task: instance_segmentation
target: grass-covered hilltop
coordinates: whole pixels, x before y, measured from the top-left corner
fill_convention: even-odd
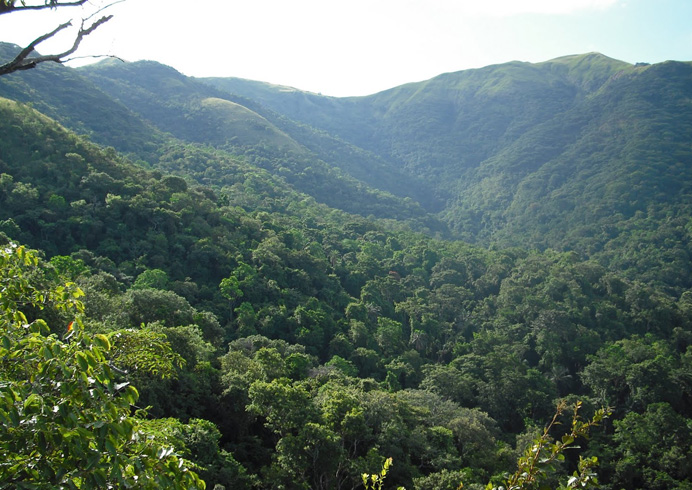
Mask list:
[[[528,489],[683,490],[692,487],[692,63],[676,62],[636,66],[590,52],[535,64],[516,62],[447,74],[364,97],[334,98],[259,82],[230,78],[194,79],[158,63],[106,61],[78,69],[45,65],[0,79],[0,488],[202,488],[215,489],[312,489],[405,488],[409,490]],[[9,58],[17,47],[0,43],[0,59]]]

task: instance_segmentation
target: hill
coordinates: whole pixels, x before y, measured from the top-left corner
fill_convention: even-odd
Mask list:
[[[425,193],[426,184],[384,165],[376,158],[352,145],[346,144],[329,136],[293,122],[256,104],[250,100],[219,91],[156,63],[123,64],[110,62],[84,68],[80,72],[117,100],[160,128],[185,141],[210,144],[233,153],[243,155],[254,163],[284,176],[299,189],[332,206],[353,212],[380,217],[402,219],[407,214],[419,220],[424,214],[423,209],[413,210],[411,198],[422,197],[421,202],[428,205],[434,201]],[[254,128],[262,128],[250,139],[234,132],[222,131],[232,129],[218,124],[232,124],[228,117],[235,117],[226,110],[220,112],[221,105],[201,104],[207,99],[225,100],[245,109],[245,116],[252,113],[256,119]],[[280,134],[295,141],[290,146],[274,137]],[[380,209],[370,208],[367,203],[378,199],[382,201]],[[385,192],[375,197],[376,188]],[[433,226],[439,231],[443,228],[438,224]],[[353,205],[354,200],[359,202],[360,208]],[[245,127],[241,123],[233,128]]]
[[[681,270],[689,270],[689,236],[685,227],[689,209],[690,155],[688,145],[691,133],[689,104],[692,70],[690,63],[669,62],[651,66],[634,66],[593,53],[533,64],[517,62],[441,75],[429,81],[405,85],[368,97],[335,99],[242,80],[214,79],[205,81],[216,87],[257,98],[270,108],[336,135],[375,154],[394,167],[431,182],[446,205],[440,214],[455,232],[465,240],[488,245],[510,246],[520,243],[530,247],[577,251],[580,256],[593,258],[610,267],[628,270],[631,277],[647,276],[651,269],[665,268],[672,286],[686,288],[692,285],[688,274],[673,278]],[[669,254],[655,252],[665,240],[676,244]],[[633,229],[648,229],[646,233],[633,233]],[[622,246],[631,250],[622,257]]]
[[[272,121],[219,92],[186,77],[158,63],[123,64],[106,60],[91,76],[99,80],[99,73],[111,73],[113,78],[98,87],[77,71],[60,66],[39,67],[30,74],[18,73],[0,79],[0,96],[7,96],[15,100],[29,102],[66,126],[102,144],[114,147],[147,165],[157,167],[162,154],[170,154],[166,147],[174,148],[181,143],[211,145],[246,161],[252,166],[264,168],[293,187],[333,207],[353,213],[401,222],[430,233],[448,234],[445,225],[425,211],[415,200],[380,190],[344,172],[337,166],[326,162]],[[297,127],[292,132],[303,133],[302,139],[317,141],[311,145],[328,157],[334,153],[346,155],[336,159],[350,166],[361,166],[360,174],[394,182],[397,173],[384,175],[373,167],[366,171],[365,164],[373,160],[356,149],[332,139],[316,135],[312,131]],[[424,185],[405,184],[425,197]],[[1,46],[9,55],[17,48],[6,44]],[[194,173],[198,179],[204,177],[190,168],[186,175]],[[121,99],[113,96],[108,90],[120,93]],[[207,161],[215,164],[214,157]],[[163,166],[170,170],[166,161]]]
[[[537,64],[514,63],[449,74],[363,98],[335,99],[250,81],[196,81],[158,63],[105,63],[77,70],[53,66],[0,79],[0,91],[18,99],[0,99],[0,271],[0,374],[3,380],[0,450],[18,462],[41,456],[41,476],[28,464],[21,477],[38,486],[65,476],[50,463],[76,453],[81,467],[111,468],[119,456],[114,444],[133,442],[127,427],[96,419],[75,427],[75,400],[95,393],[119,402],[117,414],[134,413],[145,432],[168,447],[155,456],[189,459],[210,488],[358,488],[364,474],[378,473],[389,456],[387,484],[422,490],[504,486],[517,458],[553,417],[557,399],[582,402],[573,412],[586,421],[608,405],[612,415],[554,465],[545,450],[574,442],[551,430],[529,454],[544,455],[535,468],[550,487],[597,477],[603,489],[689,488],[692,477],[692,293],[690,286],[690,63],[633,66],[590,53]],[[0,482],[18,479],[18,464],[0,466]],[[471,243],[444,238],[443,218]],[[120,431],[116,441],[85,443],[108,430]],[[564,410],[553,429],[578,427]],[[401,195],[384,192],[374,184],[385,176]],[[427,188],[434,193],[427,205],[411,197]],[[86,387],[65,401],[63,387]],[[19,355],[36,363],[36,370],[14,361]],[[252,92],[234,96],[229,83]],[[108,376],[88,377],[97,366]]]

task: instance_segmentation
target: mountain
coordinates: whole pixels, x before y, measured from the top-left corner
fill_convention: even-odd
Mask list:
[[[189,78],[166,66],[151,62],[128,64],[109,60],[88,71],[91,77],[103,84],[99,87],[78,71],[61,66],[42,66],[30,73],[15,73],[0,80],[0,95],[30,103],[69,128],[88,136],[96,142],[110,146],[155,167],[159,164],[162,148],[182,142],[216,147],[272,172],[291,186],[335,208],[362,215],[407,222],[414,228],[447,235],[446,226],[406,195],[397,196],[385,189],[396,185],[383,185],[383,191],[345,173],[336,165],[326,163],[320,156],[296,140],[282,127],[277,127],[276,115],[265,116],[254,111],[251,101],[236,101],[225,94]],[[360,174],[395,182],[398,175],[365,166],[377,158],[370,158],[361,151],[324,135],[294,125],[293,132],[303,134],[302,140],[307,139],[334,163],[333,153],[344,156],[335,160],[363,169]],[[425,197],[425,184],[409,180],[399,188],[409,188]],[[18,48],[0,43],[6,58]],[[102,76],[106,72],[111,78]]]
[[[630,270],[632,278],[646,276],[652,260],[665,269],[676,287],[691,287],[688,273],[673,279],[678,270],[690,270],[690,237],[686,227],[689,210],[692,161],[688,144],[692,131],[689,102],[692,88],[692,63],[673,62],[635,66],[592,52],[535,64],[515,62],[446,74],[424,82],[413,83],[366,97],[337,99],[239,79],[205,79],[215,87],[257,99],[275,111],[336,135],[379,156],[393,167],[434,184],[436,195],[447,203],[439,214],[463,240],[502,246],[521,244],[542,249],[572,250],[620,269]],[[656,252],[664,241],[677,244],[670,253]],[[642,261],[635,249],[622,256],[622,247],[646,250],[647,259]],[[632,229],[647,228],[647,234],[633,233]]]
[[[32,103],[71,128],[156,166],[160,156],[154,149],[170,139],[204,145],[236,155],[252,165],[261,168],[322,203],[352,213],[400,222],[431,234],[461,238],[467,242],[504,247],[523,246],[571,251],[635,278],[658,282],[679,291],[692,286],[692,266],[688,228],[691,156],[687,145],[691,130],[689,105],[692,70],[690,63],[675,62],[635,66],[591,52],[534,64],[515,62],[441,75],[427,81],[408,84],[366,97],[333,98],[267,83],[236,79],[194,79],[154,62],[124,63],[110,60],[73,71],[52,66],[33,77],[0,80],[0,94]],[[68,103],[81,93],[89,105]]]
[[[447,177],[458,180],[460,171],[476,167],[487,158],[515,140],[527,130],[565,111],[599,86],[615,73],[627,69],[629,65],[595,54],[569,57],[537,65],[516,62],[443,75],[424,82],[409,84],[366,97],[334,99],[263,84],[234,79],[206,79],[207,83],[247,97],[254,97],[268,107],[289,117],[337,135],[361,147],[375,151],[408,170],[436,178],[436,184],[446,183],[453,188]],[[456,174],[446,174],[448,167],[453,167]]]
[[[154,62],[123,63],[111,60],[76,70],[50,66],[31,77],[20,75],[0,81],[0,94],[32,103],[71,128],[156,166],[161,155],[156,150],[165,141],[183,141],[227,151],[270,173],[322,203],[352,213],[408,223],[412,228],[441,236],[454,236],[469,242],[504,247],[517,245],[572,251],[633,277],[659,282],[649,271],[665,269],[665,284],[679,291],[692,285],[692,266],[688,227],[691,156],[686,144],[690,136],[690,63],[673,62],[635,66],[594,53],[564,57],[537,64],[514,62],[441,75],[427,81],[408,84],[366,97],[334,98],[269,84],[238,79],[194,79]],[[71,103],[82,94],[86,104]],[[673,244],[661,251],[661,243]]]
[[[413,178],[386,165],[378,158],[354,146],[296,123],[262,107],[248,99],[237,97],[185,76],[168,67],[152,62],[127,63],[107,62],[81,69],[80,72],[112,97],[159,128],[185,141],[207,144],[239,154],[243,154],[265,168],[281,173],[299,189],[334,207],[381,217],[402,219],[406,214],[420,220],[424,211],[413,209],[411,199],[427,206],[434,206],[433,191],[423,180]],[[379,209],[366,209],[373,199],[383,200]],[[372,189],[379,189],[390,195],[374,197]],[[365,207],[359,209],[351,205],[354,199]],[[443,227],[438,224],[430,223],[439,232]],[[402,209],[387,211],[387,207],[398,207]],[[405,202],[400,199],[411,198]]]
[[[177,461],[177,468],[194,468],[211,488],[360,488],[364,477],[415,490],[504,487],[520,453],[516,479],[537,478],[550,487],[598,484],[604,489],[690,488],[692,467],[692,327],[690,168],[690,63],[676,62],[636,67],[594,53],[533,64],[516,62],[441,76],[361,98],[337,99],[252,81],[192,79],[156,62],[104,63],[76,70],[54,65],[0,78],[0,163],[0,376],[2,380],[0,447],[10,464],[0,465],[0,483],[60,487],[89,482],[87,475],[65,482],[77,467],[122,487],[119,465],[134,482],[143,469],[120,458],[119,447]]]

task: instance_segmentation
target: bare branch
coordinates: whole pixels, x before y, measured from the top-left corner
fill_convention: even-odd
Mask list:
[[[58,0],[46,2],[44,4],[36,5],[23,5],[16,6],[14,1],[8,0],[0,0],[0,15],[14,12],[25,11],[32,11],[57,8],[59,7],[80,6],[85,4],[89,0],[78,0],[62,2],[58,1]]]
[[[40,63],[51,61],[59,63],[66,61],[65,58],[74,53],[78,48],[83,38],[90,34],[101,25],[110,20],[113,16],[110,15],[102,17],[85,29],[83,20],[71,49],[59,54],[40,56],[29,58],[29,56],[35,49],[37,45],[46,40],[51,38],[64,29],[72,25],[70,22],[62,24],[52,31],[39,37],[22,50],[12,61],[0,66],[0,76],[17,71],[30,69],[35,67]]]

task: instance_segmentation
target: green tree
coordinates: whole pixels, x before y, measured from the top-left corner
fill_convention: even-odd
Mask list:
[[[0,390],[0,488],[132,488],[153,489],[157,488],[202,489],[206,486],[177,453],[165,436],[154,435],[147,422],[131,412],[139,393],[129,382],[119,382],[108,360],[112,345],[104,334],[87,335],[81,326],[82,304],[79,299],[84,294],[72,283],[46,285],[42,266],[35,252],[12,244],[0,250],[0,377],[3,381]],[[45,321],[39,317],[30,321],[26,313],[39,314],[47,306],[75,319],[65,326],[64,339],[51,333]]]
[[[304,424],[316,418],[317,412],[305,387],[298,384],[291,384],[287,378],[279,378],[269,382],[261,381],[255,381],[249,388],[249,398],[251,402],[247,407],[248,412],[264,417],[265,426],[273,432],[282,436],[297,433]]]
[[[164,271],[160,269],[149,269],[139,274],[132,287],[134,289],[143,289],[147,288],[162,289],[167,289],[169,282],[168,274]]]
[[[239,298],[243,297],[243,292],[240,288],[240,284],[238,278],[232,275],[220,281],[219,287],[221,294],[229,303],[229,318],[231,322],[233,319],[233,309],[236,302]]]
[[[613,482],[617,488],[645,488],[655,490],[679,488],[688,488],[692,478],[692,421],[675,412],[668,403],[655,403],[648,406],[644,413],[629,412],[622,420],[614,421],[615,433],[612,439],[615,445]]]

